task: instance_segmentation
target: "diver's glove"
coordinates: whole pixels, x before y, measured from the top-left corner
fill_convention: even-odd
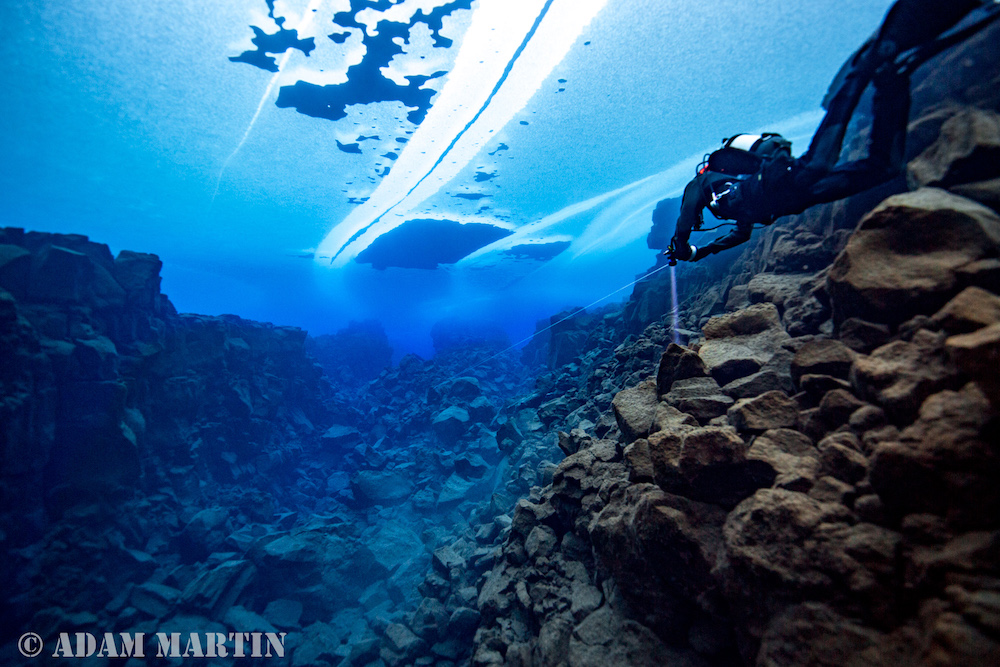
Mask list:
[[[667,249],[663,254],[668,258],[668,264],[675,265],[678,260],[683,261],[691,260],[697,253],[698,249],[694,246],[690,245],[687,242],[679,243],[675,237],[671,242]]]

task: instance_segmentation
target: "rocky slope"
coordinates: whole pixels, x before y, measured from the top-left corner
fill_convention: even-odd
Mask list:
[[[1000,319],[999,114],[995,83],[1000,76],[996,28],[949,55],[938,69],[922,72],[916,79],[908,180],[782,220],[753,241],[737,261],[696,266],[681,275],[683,333],[696,332],[686,347],[670,343],[672,333],[659,324],[670,309],[665,278],[638,285],[619,326],[632,334],[611,356],[581,349],[578,357],[551,381],[566,391],[540,405],[539,413],[561,406],[554,419],[566,457],[557,465],[552,482],[518,503],[501,556],[479,591],[482,625],[476,635],[475,665],[786,665],[995,664],[1000,658],[1000,425]],[[853,148],[864,145],[863,124]],[[600,341],[602,326],[589,329]]]
[[[0,534],[3,588],[3,663],[21,664],[13,640],[29,629],[51,643],[59,633],[287,631],[287,664],[446,663],[468,657],[478,618],[475,583],[504,527],[503,516],[535,481],[543,449],[504,452],[498,447],[497,430],[519,439],[543,428],[535,422],[503,427],[506,399],[527,393],[529,378],[521,364],[490,342],[464,336],[429,362],[410,355],[393,369],[353,365],[359,345],[368,361],[389,358],[383,333],[359,324],[325,340],[309,341],[303,331],[227,317],[178,315],[161,291],[157,257],[123,250],[118,256],[83,236],[33,233],[11,228],[0,230],[0,398],[2,448]],[[325,369],[306,350],[315,350]]]
[[[314,341],[298,330],[225,317],[178,315],[159,289],[159,260],[153,255],[110,250],[81,236],[0,231],[0,581],[4,588],[0,662],[21,664],[14,642],[28,629],[51,641],[58,633],[287,631],[287,655],[277,665],[769,665],[996,664],[1000,651],[1000,225],[1000,85],[1000,32],[993,28],[916,75],[908,176],[878,190],[782,220],[760,234],[741,255],[700,263],[680,273],[681,329],[667,325],[669,287],[659,278],[639,285],[624,309],[552,316],[518,360],[494,334],[451,325],[438,328],[439,353],[431,361],[409,356],[390,369],[385,337],[369,322]],[[865,123],[853,129],[852,155],[864,147]]]

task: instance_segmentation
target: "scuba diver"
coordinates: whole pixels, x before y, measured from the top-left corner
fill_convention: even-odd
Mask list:
[[[843,65],[823,101],[827,112],[804,155],[793,159],[790,142],[777,134],[750,135],[744,133],[729,138],[699,166],[697,175],[685,188],[673,238],[665,254],[671,264],[681,261],[695,261],[748,241],[755,225],[769,225],[781,216],[799,213],[814,205],[848,197],[891,180],[902,171],[910,106],[910,74],[923,62],[974,33],[998,16],[996,0],[898,0],[889,10],[879,30]],[[865,158],[837,165],[848,124],[868,83],[874,84],[873,121]],[[719,219],[736,221],[733,231],[699,248],[688,243],[691,232],[702,228],[704,207]],[[945,34],[973,12],[985,7],[986,17],[967,27]],[[668,200],[662,200],[653,212],[653,223],[664,224]]]

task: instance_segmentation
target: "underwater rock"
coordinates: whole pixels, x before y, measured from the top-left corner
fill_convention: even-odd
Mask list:
[[[884,324],[870,322],[856,318],[848,318],[839,325],[839,339],[842,343],[855,352],[866,353],[889,342],[891,335],[889,327]]]
[[[616,420],[627,443],[649,434],[658,404],[656,381],[652,379],[648,379],[636,387],[624,390],[616,395],[612,403]]]
[[[759,460],[770,466],[776,474],[774,482],[775,488],[807,493],[819,475],[820,465],[819,452],[808,437],[797,431],[789,429],[774,429],[766,431],[754,439],[746,454],[747,460]]]
[[[838,378],[847,378],[856,355],[851,349],[837,340],[821,339],[808,342],[797,350],[791,363],[791,376],[796,385],[799,385],[803,376],[808,374],[817,375],[826,375]]]
[[[995,371],[1000,365],[1000,324],[994,324],[971,333],[954,336],[947,339],[945,345],[950,357],[958,368],[968,376],[977,380],[994,406],[1000,406],[1000,378]]]
[[[877,445],[872,460],[871,483],[888,511],[896,516],[927,512],[939,515],[965,528],[975,528],[994,524],[1000,505],[1000,491],[995,483],[1000,473],[1000,457],[989,443],[990,434],[988,426],[997,414],[976,384],[970,384],[958,391],[944,391],[928,397],[921,407],[919,419],[900,433],[898,440]]]
[[[992,324],[1000,323],[1000,296],[979,287],[967,287],[931,317],[931,322],[951,334],[969,333]]]
[[[828,285],[835,321],[839,323],[851,317],[897,326],[918,313],[937,310],[961,290],[957,270],[976,261],[995,254],[1000,246],[1000,216],[982,205],[935,188],[923,188],[915,192],[890,197],[864,218],[830,269]]]
[[[755,305],[740,311],[712,318],[703,329],[705,340],[698,353],[712,376],[722,385],[757,372],[771,359],[789,337],[781,325],[776,306],[769,303]]]
[[[452,445],[464,434],[470,423],[470,416],[468,411],[456,406],[451,406],[434,416],[432,423],[435,431],[445,444]]]
[[[907,178],[912,189],[928,186],[946,188],[956,185],[989,180],[1000,176],[1000,114],[990,110],[966,107],[945,121],[935,142],[907,164]]]
[[[715,380],[711,377],[695,377],[687,379],[678,380],[673,383],[669,392],[663,396],[664,401],[670,406],[690,415],[702,423],[706,423],[712,419],[725,414],[727,409],[734,403],[733,399],[724,393]]]
[[[748,295],[751,304],[769,302],[774,304],[783,313],[788,303],[802,294],[804,288],[814,276],[810,274],[780,274],[763,272],[756,274],[747,285]]]
[[[155,312],[159,305],[162,263],[156,255],[122,250],[114,260],[114,278],[125,291],[126,305],[130,308]]]
[[[401,502],[411,495],[413,489],[413,485],[406,475],[395,471],[382,471],[362,470],[353,474],[350,481],[352,490],[356,499],[369,504],[396,504]]]
[[[890,635],[839,614],[824,603],[808,602],[790,608],[771,623],[762,639],[758,656],[759,663],[774,666],[809,665],[817,667],[838,667],[843,665],[844,656],[864,655],[867,665],[887,667],[904,664],[917,664],[918,629],[914,627],[906,628]]]
[[[707,371],[705,365],[700,356],[694,351],[671,342],[661,356],[658,367],[656,381],[658,393],[662,395],[669,392],[674,382],[691,378],[707,376]]]
[[[752,398],[738,400],[727,412],[728,419],[738,431],[759,433],[767,430],[793,427],[797,422],[799,407],[796,401],[790,398],[782,391],[773,390]]]
[[[915,416],[922,402],[930,395],[955,384],[957,377],[956,370],[949,360],[945,349],[943,336],[921,328],[910,341],[895,341],[877,349],[869,356],[857,358],[851,371],[851,381],[861,396],[881,406],[894,423],[908,423]]]
[[[349,386],[355,386],[374,379],[391,364],[393,351],[384,329],[380,323],[374,320],[352,321],[346,327],[331,335],[320,335],[307,340],[307,349],[323,367],[329,377]]]

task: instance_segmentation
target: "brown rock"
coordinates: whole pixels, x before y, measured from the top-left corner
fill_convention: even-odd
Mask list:
[[[679,464],[683,439],[683,433],[663,431],[651,435],[646,445],[650,462],[652,469],[653,481],[667,491],[676,492],[687,491],[687,482],[680,470]],[[640,456],[642,450],[636,450],[635,455]]]
[[[846,378],[857,355],[849,348],[840,341],[827,339],[809,341],[797,351],[792,361],[791,372],[793,381],[798,385],[805,374],[832,376],[838,378]]]
[[[971,383],[959,391],[943,391],[928,398],[921,407],[919,419],[900,433],[898,441],[877,444],[871,463],[870,482],[889,512],[895,516],[925,512],[945,516],[955,525],[972,527],[995,525],[1000,509],[1000,489],[995,482],[1000,476],[1000,456],[987,429],[997,414],[979,388]]]
[[[859,450],[857,438],[850,433],[837,433],[825,438],[818,443],[817,447],[819,451],[823,469],[829,475],[848,484],[857,484],[868,473],[868,460]]]
[[[924,663],[930,665],[994,665],[1000,655],[1000,643],[995,636],[995,628],[984,629],[976,627],[967,616],[952,612],[946,612],[937,617],[930,629],[930,644]],[[994,630],[994,636],[990,635],[989,630]],[[995,614],[995,610],[990,611]]]
[[[774,467],[760,457],[748,462],[746,445],[730,427],[710,426],[690,429],[683,434],[664,432],[655,434],[649,438],[649,450],[654,472],[654,480],[664,490],[702,501],[731,507],[758,488],[772,484],[775,477]]]
[[[960,267],[957,271],[959,282],[962,286],[977,286],[995,293],[1000,293],[1000,259],[994,258],[986,258]]]
[[[719,597],[718,581],[712,572],[722,549],[721,529],[726,513],[718,507],[667,493],[653,485],[631,485],[612,499],[596,518],[592,527],[593,545],[601,561],[613,574],[624,597],[637,608],[652,616],[660,627],[678,625],[684,628],[689,620],[682,618],[686,599],[688,608],[694,600],[710,601]]]
[[[852,383],[858,390],[859,395],[872,401],[884,408],[891,421],[902,424],[911,422],[924,399],[936,392],[953,385],[957,374],[956,369],[945,354],[942,336],[926,330],[919,330],[910,341],[895,341],[875,350],[870,356],[858,358],[852,370]]]
[[[835,503],[846,506],[850,506],[856,494],[855,488],[851,485],[834,477],[828,475],[824,475],[819,478],[810,489],[808,493],[809,497],[823,503]]]
[[[818,451],[809,438],[800,432],[789,429],[776,429],[766,431],[754,439],[747,453],[747,460],[759,460],[766,463],[776,472],[775,487],[794,491],[807,492],[819,474],[820,463]]]
[[[740,399],[727,413],[729,420],[739,431],[754,432],[761,432],[771,429],[791,428],[795,426],[798,420],[799,407],[795,400],[780,391],[771,391],[756,397],[748,399]]]
[[[886,425],[886,416],[884,410],[876,406],[865,404],[849,416],[849,424],[852,429],[860,433],[884,426]]]
[[[695,377],[674,382],[670,391],[663,397],[666,403],[680,411],[689,414],[704,424],[714,418],[725,414],[727,409],[733,404],[733,399],[727,395],[723,393],[716,380],[711,377]]]
[[[866,404],[847,390],[839,388],[828,392],[824,396],[819,405],[821,417],[831,429],[847,423],[851,415]]]
[[[847,391],[851,391],[851,386],[848,381],[826,375],[805,374],[800,380],[800,389],[806,400],[802,400],[802,397],[796,397],[804,405],[817,406],[827,393],[836,389],[841,389]]]
[[[696,352],[671,342],[662,355],[659,363],[656,382],[659,394],[665,394],[670,391],[671,386],[675,381],[698,377],[703,377],[707,375],[707,371],[703,362]]]
[[[1000,212],[1000,178],[993,178],[993,179],[974,182],[950,187],[949,190],[954,193],[981,203],[989,207],[995,211]]]
[[[702,328],[705,341],[699,350],[699,355],[714,378],[723,385],[759,371],[780,349],[781,344],[790,338],[781,325],[777,309],[772,303],[755,305],[733,313],[714,317]]]
[[[649,444],[646,439],[639,439],[628,445],[624,451],[624,457],[629,469],[629,480],[634,483],[654,482],[654,469],[650,453]]]
[[[715,427],[703,427],[691,431],[683,437],[678,464],[681,471],[689,479],[695,478],[707,467],[739,463],[745,460],[746,446],[742,439],[730,429]]]
[[[950,301],[932,317],[931,321],[939,326],[950,334],[968,333],[993,324],[1000,323],[1000,297],[986,290],[976,287],[968,287]]]
[[[748,284],[748,296],[751,303],[771,302],[775,304],[779,310],[784,310],[787,301],[799,296],[804,292],[804,288],[814,276],[810,274],[779,274],[763,272],[755,275]]]
[[[726,551],[735,575],[741,583],[741,596],[754,618],[750,628],[751,632],[757,627],[761,633],[778,600],[824,597],[833,589],[834,582],[829,573],[820,569],[812,551],[820,547],[810,539],[821,524],[847,521],[851,517],[848,509],[839,504],[819,502],[802,493],[778,489],[761,489],[738,505],[727,517],[723,530]]]
[[[697,427],[699,424],[696,418],[690,414],[682,411],[665,402],[659,404],[655,413],[651,430],[652,433],[665,430],[673,430],[680,429],[682,433],[688,430],[684,427]]]
[[[757,373],[732,381],[723,387],[723,392],[735,398],[748,398],[771,390],[778,389],[790,393],[794,391],[794,387],[791,376],[791,364],[794,354],[791,350],[781,348],[761,368]]]
[[[883,324],[869,322],[856,318],[849,318],[840,324],[839,331],[839,340],[855,352],[866,353],[889,342],[891,335],[889,327]]]
[[[1000,324],[994,324],[972,333],[954,336],[947,339],[945,344],[950,357],[961,371],[979,382],[988,397],[995,406],[1000,406],[1000,376],[997,371],[1000,367]]]
[[[907,164],[908,180],[912,189],[925,186],[948,187],[958,184],[979,181],[1000,176],[1000,115],[990,110],[966,107],[944,122],[937,140],[922,153]]]
[[[918,664],[919,632],[914,629],[902,629],[889,635],[838,614],[827,605],[814,602],[809,602],[789,608],[773,621],[762,639],[756,664],[771,667],[790,667],[794,665],[808,665],[812,667],[842,667],[846,665],[864,665],[868,667],[894,667]]]
[[[617,393],[612,402],[612,406],[616,420],[627,443],[649,435],[653,420],[659,403],[658,399],[656,383],[654,379],[650,378],[637,385]]]
[[[828,287],[837,324],[853,317],[895,325],[907,320],[914,315],[941,307],[961,289],[956,271],[967,264],[995,254],[1000,243],[1000,219],[995,212],[970,200],[933,188],[923,189],[890,197],[864,218],[829,271]]]

